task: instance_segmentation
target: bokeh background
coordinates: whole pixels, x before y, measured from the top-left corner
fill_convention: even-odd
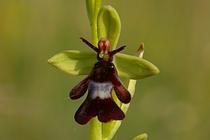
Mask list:
[[[122,33],[118,44],[121,45],[127,44],[129,46],[124,52],[130,54],[134,54],[141,41],[145,43],[145,53],[144,58],[152,62],[159,67],[161,73],[157,76],[138,81],[136,93],[126,117],[114,140],[129,140],[140,133],[147,132],[150,140],[208,140],[210,136],[210,42],[210,0],[134,0],[130,1],[124,0],[104,0],[104,3],[109,4],[115,7],[120,15],[122,23]],[[85,140],[88,136],[88,125],[81,126],[74,122],[73,117],[76,110],[84,98],[76,101],[68,100],[67,96],[72,86],[76,84],[83,77],[72,77],[57,70],[47,63],[47,59],[56,53],[68,49],[73,49],[89,51],[89,49],[83,45],[79,39],[80,35],[90,40],[90,30],[85,8],[85,0],[0,0],[0,140]]]

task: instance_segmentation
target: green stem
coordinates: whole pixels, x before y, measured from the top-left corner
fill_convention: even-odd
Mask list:
[[[96,117],[92,119],[90,123],[90,140],[102,140],[102,123],[98,121],[97,117]],[[96,19],[92,19],[93,21],[91,25],[91,30],[92,42],[96,47],[97,45],[98,40],[97,29],[97,17]]]
[[[97,20],[98,14],[101,8],[102,0],[86,0],[86,4],[87,12],[91,28],[92,43],[95,45],[97,45],[98,40],[97,27]]]
[[[86,3],[87,11],[90,23],[91,31],[91,38],[92,42],[96,47],[97,45],[98,40],[97,25],[97,19],[99,11],[100,10],[102,1],[100,0],[86,0]],[[98,121],[97,117],[96,117],[92,119],[90,123],[90,140],[102,140],[102,123]]]
[[[103,140],[102,137],[102,123],[98,121],[97,117],[96,117],[92,119],[90,123],[90,140]]]
[[[96,47],[97,45],[98,39],[97,28],[97,24],[92,24],[91,27],[91,32],[92,42]],[[97,22],[96,20],[94,23]]]

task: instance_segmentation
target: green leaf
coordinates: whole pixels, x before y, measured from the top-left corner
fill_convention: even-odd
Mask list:
[[[57,68],[71,75],[86,75],[90,72],[96,61],[96,54],[89,52],[82,52],[74,50],[69,50],[62,52],[55,55],[48,60],[48,62]]]
[[[109,39],[111,43],[112,49],[116,48],[117,43],[120,35],[121,29],[121,23],[120,18],[116,10],[111,6],[103,6],[100,11],[98,17],[98,38],[104,38]]]
[[[145,132],[144,134],[139,135],[133,138],[132,140],[147,140],[148,136]]]
[[[118,70],[120,76],[130,79],[141,79],[150,76],[155,75],[159,73],[159,70],[155,65],[148,61],[142,58],[136,57],[138,56],[134,56],[118,53],[115,57],[115,63]]]

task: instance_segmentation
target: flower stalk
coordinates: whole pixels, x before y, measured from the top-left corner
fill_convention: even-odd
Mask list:
[[[105,38],[109,40],[111,44],[111,48],[113,51],[116,47],[120,35],[121,29],[121,23],[120,18],[116,10],[111,6],[102,6],[102,0],[86,0],[87,15],[88,15],[91,31],[91,43],[97,47],[98,39]],[[132,56],[120,53],[115,55],[114,63],[118,71],[120,77],[122,77],[126,86],[132,97],[133,97],[135,92],[136,80],[146,78],[146,77],[158,74],[159,72],[158,68],[150,62],[144,59],[143,60],[144,46],[145,45],[141,44],[138,51],[138,56]],[[48,60],[48,62],[57,68],[71,75],[88,75],[96,61],[96,57],[94,53],[90,52],[85,52],[74,50],[68,50],[57,54]],[[113,138],[121,124],[121,120],[117,121],[113,121],[106,123],[101,123],[96,117],[91,119],[90,126],[90,140],[110,140]],[[129,107],[129,104],[123,104],[117,99],[114,90],[112,94],[115,101],[124,113],[126,113]],[[133,140],[147,140],[147,134],[137,135]]]

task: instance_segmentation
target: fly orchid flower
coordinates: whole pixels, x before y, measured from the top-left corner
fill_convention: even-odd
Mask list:
[[[86,124],[91,118],[90,127],[90,140],[111,140],[120,126],[122,121],[110,121],[113,120],[122,120],[125,116],[125,114],[129,107],[129,103],[135,92],[136,80],[142,79],[159,73],[159,69],[150,62],[142,58],[144,50],[141,46],[140,55],[138,56],[117,53],[123,50],[125,46],[115,49],[117,45],[121,30],[121,23],[120,18],[116,10],[111,6],[102,6],[102,0],[86,0],[86,7],[91,29],[91,43],[83,38],[80,39],[97,53],[97,60],[96,55],[92,52],[86,52],[75,50],[67,50],[59,53],[50,58],[48,62],[60,70],[70,75],[87,75],[81,82],[72,89],[69,95],[71,99],[77,99],[84,95],[88,90],[88,94],[85,100],[75,114],[75,120],[80,124]],[[135,140],[139,139],[146,140],[148,135],[144,134],[134,138]],[[123,77],[126,82],[125,87],[120,80],[119,77]],[[109,122],[107,123],[100,123],[102,122]],[[112,95],[112,91],[115,91]],[[118,99],[122,102],[121,104]],[[107,39],[100,39],[105,38]]]
[[[129,103],[131,99],[131,96],[127,89],[124,87],[118,76],[118,73],[116,69],[114,64],[112,63],[114,55],[119,52],[123,50],[125,46],[119,48],[112,51],[110,51],[110,44],[109,40],[105,39],[99,40],[98,44],[98,48],[93,45],[85,39],[81,38],[84,43],[85,43],[97,53],[97,58],[98,62],[96,62],[94,66],[89,75],[85,78],[77,85],[71,90],[70,95],[70,99],[77,99],[84,95],[88,89],[88,96],[79,108],[76,113],[74,117],[76,121],[80,124],[85,124],[93,117],[97,116],[99,121],[103,122],[107,122],[113,120],[122,120],[125,116],[125,115],[115,102],[112,97],[112,89],[114,89],[119,100],[123,103]]]

